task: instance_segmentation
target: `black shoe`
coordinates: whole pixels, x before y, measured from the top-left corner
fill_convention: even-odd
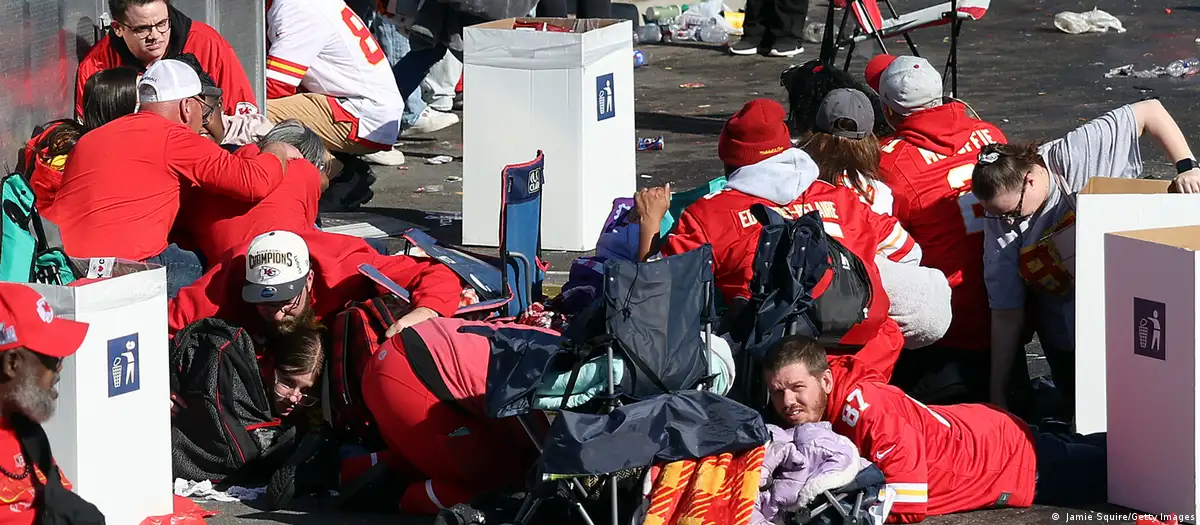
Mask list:
[[[776,57],[792,57],[801,53],[804,51],[803,47],[797,41],[791,40],[777,40],[771,47],[768,53],[769,56]]]
[[[351,211],[369,202],[374,196],[371,186],[377,180],[370,165],[355,156],[339,154],[335,154],[343,164],[343,170],[331,180],[328,188],[322,193],[318,206],[319,212],[326,213],[330,212]]]
[[[308,496],[337,488],[340,465],[335,444],[328,441],[325,437],[315,433],[310,433],[303,438],[295,451],[271,477],[266,492],[269,507],[273,510],[287,506],[297,496]]]
[[[761,39],[749,38],[744,37],[729,45],[729,52],[734,55],[753,55],[758,54],[761,43]]]

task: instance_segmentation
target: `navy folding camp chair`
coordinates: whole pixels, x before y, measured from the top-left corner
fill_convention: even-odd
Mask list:
[[[758,412],[708,390],[713,376],[710,372],[713,310],[712,250],[708,244],[695,250],[650,262],[605,261],[602,294],[593,307],[576,317],[564,335],[528,330],[483,327],[492,342],[484,404],[490,417],[518,417],[542,452],[531,478],[531,489],[514,523],[528,523],[544,498],[546,484],[562,485],[584,523],[594,523],[581,502],[592,495],[579,479],[595,476],[595,487],[609,486],[613,524],[621,514],[615,472],[639,471],[644,478],[646,468],[655,463],[699,458],[761,446],[769,436]],[[526,419],[537,404],[537,391],[552,372],[571,373],[556,416],[546,436],[538,436]],[[582,366],[589,362],[603,362],[607,367],[604,389],[591,402],[567,408]],[[618,359],[623,361],[624,376],[618,381],[614,371]]]
[[[455,272],[478,296],[480,302],[460,308],[458,315],[495,312],[504,317],[517,317],[533,303],[542,300],[542,285],[548,266],[541,259],[541,236],[542,190],[544,182],[544,154],[539,150],[535,159],[530,162],[506,166],[502,171],[501,204],[499,222],[499,257],[486,255],[460,247],[443,244],[419,229],[413,228],[400,234],[409,244],[405,252],[411,255],[417,248],[426,256],[439,260]],[[360,272],[386,288],[391,288],[372,267],[360,267]]]

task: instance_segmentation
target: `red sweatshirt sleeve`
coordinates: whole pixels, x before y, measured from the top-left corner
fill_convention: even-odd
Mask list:
[[[101,44],[99,42],[84,59],[80,61],[77,71],[75,95],[75,115],[77,119],[81,119],[83,114],[83,102],[84,88],[88,79],[103,68],[98,58]]]
[[[284,166],[276,156],[269,154],[260,154],[251,158],[229,153],[213,142],[181,126],[172,126],[168,133],[166,156],[169,167],[183,179],[190,181],[204,190],[224,195],[244,202],[257,202],[274,190],[284,178]]]
[[[420,260],[403,255],[387,256],[374,254],[370,263],[384,275],[411,292],[414,307],[427,307],[446,317],[453,316],[457,309],[464,285],[457,274],[439,262],[428,260]]]
[[[887,523],[916,523],[925,520],[928,500],[928,475],[923,434],[907,421],[897,405],[897,397],[904,400],[903,393],[880,388],[871,384],[864,384],[853,390],[846,396],[834,430],[847,434],[858,447],[861,455],[881,469],[886,480],[885,488],[896,492]]]
[[[181,288],[177,297],[168,301],[168,313],[169,333],[173,334],[195,321],[204,318],[217,316],[223,305],[229,304],[229,291],[228,272],[224,269],[230,267],[227,260],[225,263],[218,263],[213,266],[191,285]],[[240,300],[240,296],[233,299]]]
[[[234,48],[214,30],[206,42],[208,49],[205,54],[208,59],[205,69],[212,77],[215,82],[222,91],[222,99],[225,113],[231,115],[257,113],[261,110],[257,106],[257,100],[244,69],[238,58]]]

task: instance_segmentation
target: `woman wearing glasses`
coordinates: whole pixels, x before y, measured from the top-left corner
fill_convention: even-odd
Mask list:
[[[1060,259],[1055,244],[1073,236],[1075,196],[1092,177],[1139,178],[1143,172],[1138,138],[1144,131],[1155,138],[1178,171],[1172,190],[1188,193],[1200,193],[1200,167],[1175,121],[1157,99],[1119,107],[1051,142],[1021,146],[1002,144],[987,145],[981,150],[972,178],[972,190],[984,212],[984,275],[992,312],[990,401],[1006,407],[1008,387],[1026,320],[1026,295],[1032,296],[1030,324],[1036,330],[1056,382],[1072,412],[1074,405],[1074,350],[1075,336],[1073,262]]]

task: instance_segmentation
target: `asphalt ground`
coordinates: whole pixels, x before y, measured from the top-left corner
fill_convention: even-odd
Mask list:
[[[1120,0],[1023,0],[1019,2],[994,2],[984,20],[964,25],[959,53],[959,94],[984,118],[997,124],[1012,141],[1050,140],[1113,107],[1151,97],[1159,97],[1188,137],[1195,137],[1200,127],[1200,79],[1105,79],[1106,71],[1129,63],[1142,70],[1200,54],[1200,5],[1181,5],[1176,1]],[[689,189],[722,174],[715,147],[723,122],[752,97],[769,97],[786,103],[786,93],[779,83],[779,73],[788,66],[816,58],[818,45],[808,44],[804,53],[791,59],[728,56],[721,48],[700,44],[641,46],[648,64],[635,72],[637,137],[664,137],[665,150],[637,153],[638,187],[671,183],[674,188]],[[461,209],[462,146],[460,125],[430,136],[406,141],[399,147],[409,158],[404,168],[376,168],[375,198],[363,212],[397,218],[428,228],[433,235],[452,243],[460,239],[460,225],[452,216]],[[300,525],[315,524],[432,523],[432,519],[340,512],[320,508],[309,500],[290,512],[265,512],[244,504],[204,504],[221,512],[209,522],[218,525],[265,521]],[[1082,522],[1133,523],[1119,516],[1127,510],[1102,506],[1097,514],[1078,509],[1037,506],[1027,509],[1005,509],[931,518],[926,523],[953,525],[1004,525]],[[1122,20],[1127,33],[1069,35],[1058,32],[1052,25],[1053,14],[1063,11],[1086,12],[1094,7],[1108,11]],[[912,33],[923,55],[938,65],[946,57],[948,28],[933,28]],[[1152,140],[1142,145],[1147,175],[1162,176],[1173,174],[1172,168]],[[547,253],[553,270],[565,271],[577,253]],[[931,5],[935,2],[896,0],[897,7],[905,11]],[[872,50],[863,50],[850,67],[859,76]],[[808,21],[823,21],[825,4],[813,2]],[[1029,349],[1034,375],[1045,374],[1035,346]],[[450,154],[456,161],[441,165],[425,164],[426,158]],[[887,43],[892,52],[907,54],[906,46],[899,40]],[[353,215],[346,219],[378,221],[370,215]],[[432,185],[442,185],[441,192],[417,192]],[[705,87],[682,89],[684,83],[702,83]]]

